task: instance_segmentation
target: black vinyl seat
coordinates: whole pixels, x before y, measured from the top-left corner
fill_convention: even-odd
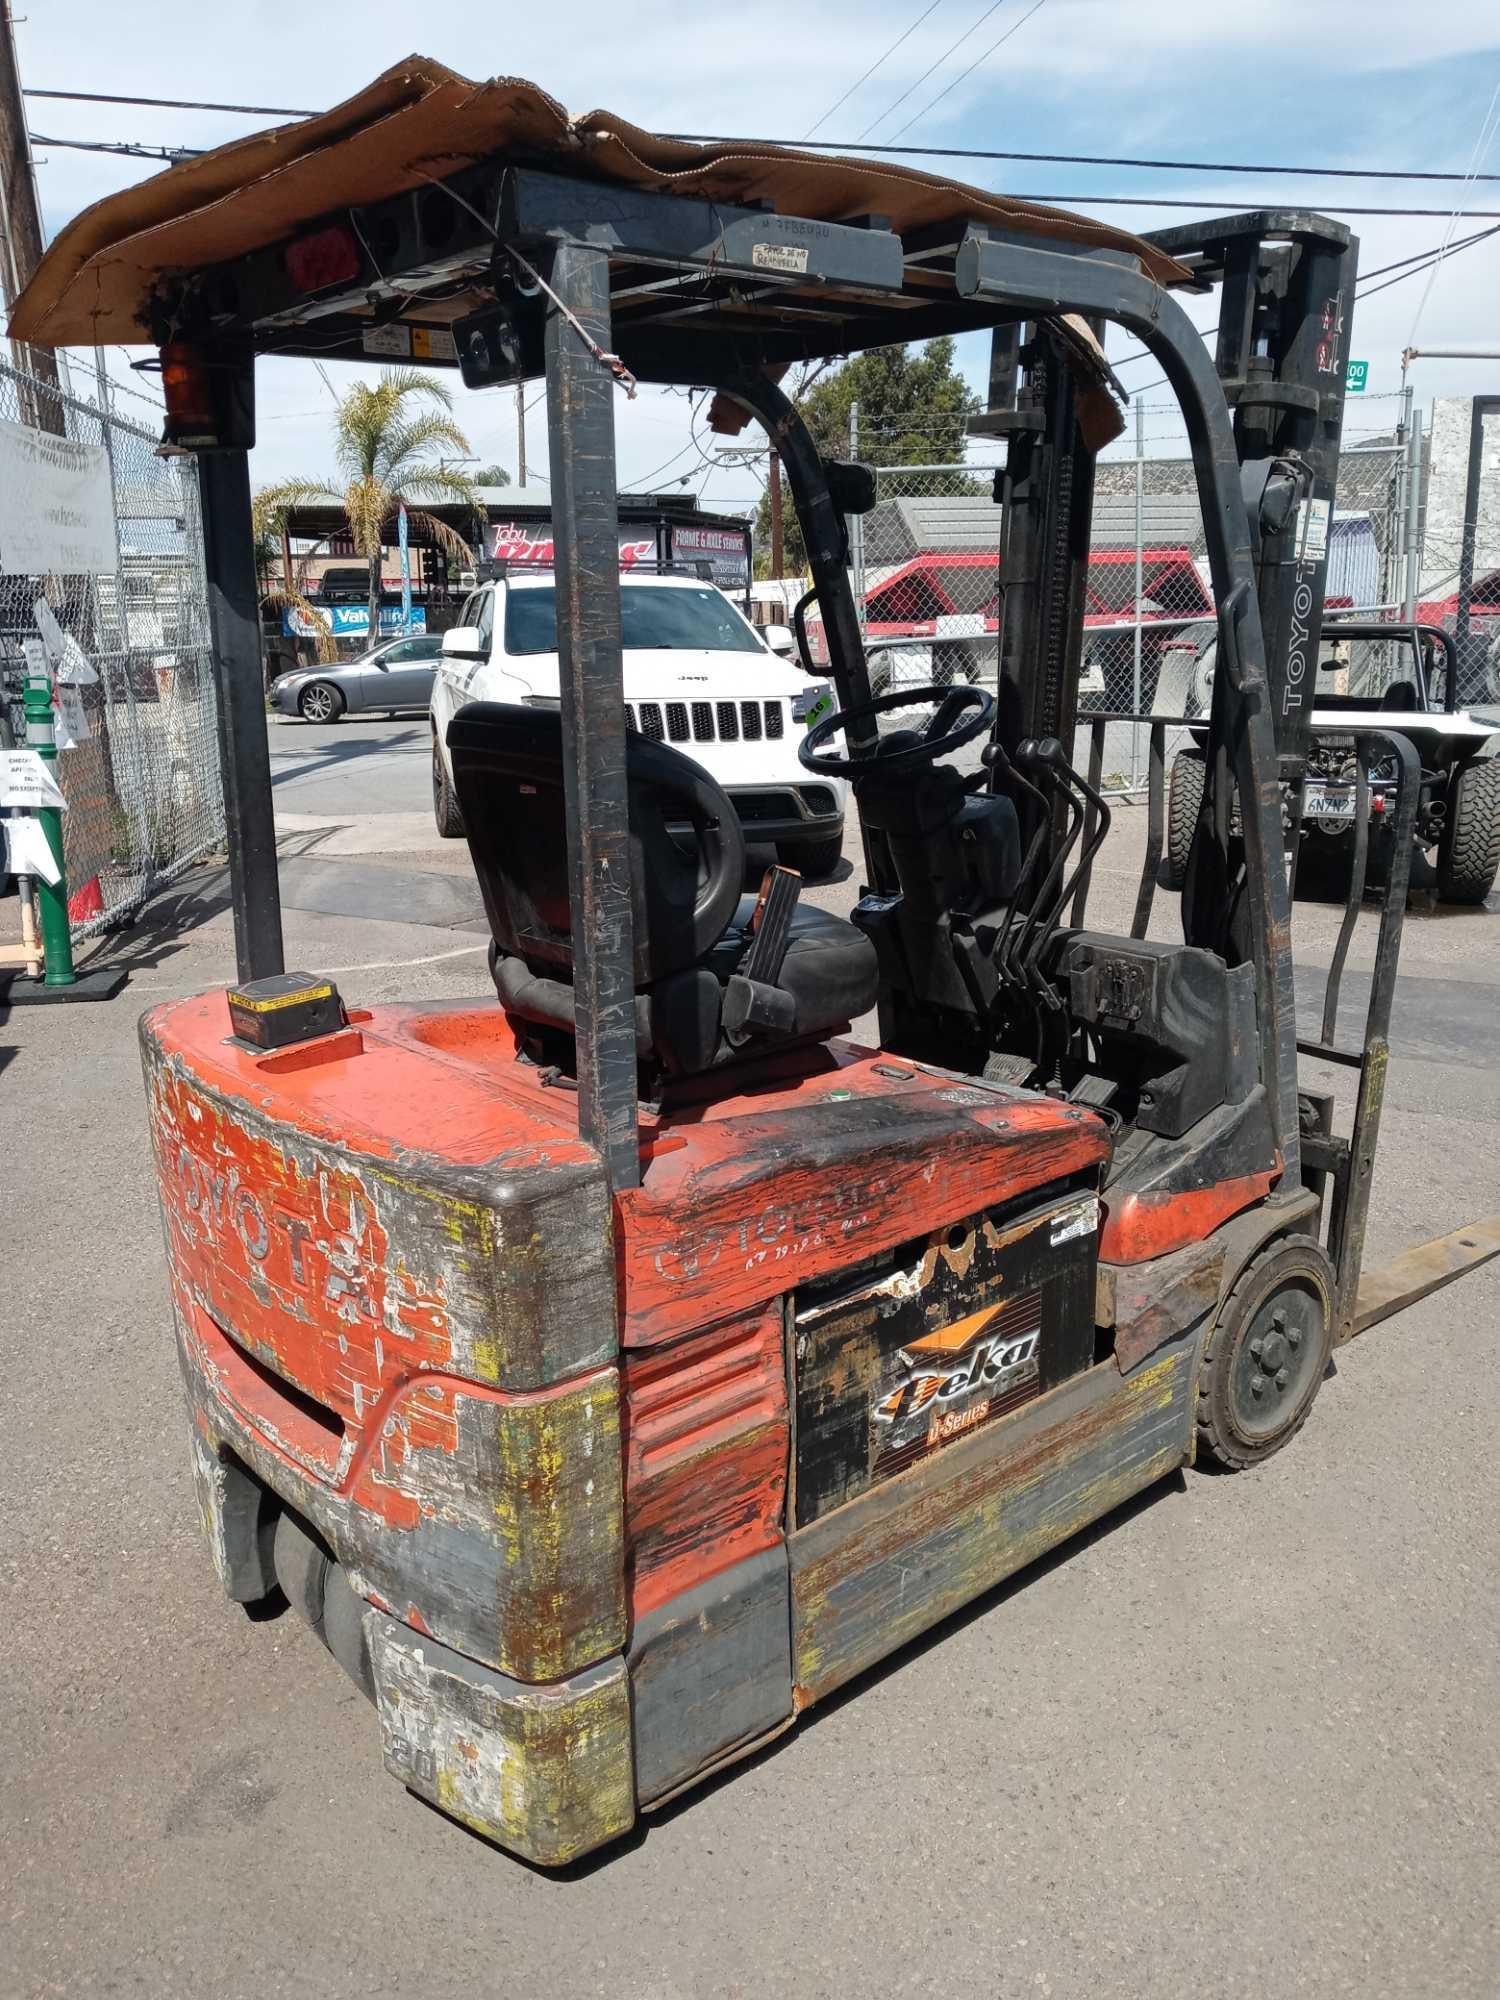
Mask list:
[[[637,1056],[647,1075],[687,1076],[777,1045],[843,1030],[877,998],[875,948],[853,925],[814,908],[796,907],[773,994],[778,1026],[734,1029],[735,1007],[724,1004],[749,950],[756,897],[744,895],[745,839],[731,801],[705,770],[670,746],[630,732],[626,768],[630,830],[629,895],[633,929]],[[478,702],[458,712],[447,733],[455,788],[493,936],[491,964],[499,999],[533,1053],[567,1068],[573,1059],[574,1013],[571,902],[560,713],[555,710]],[[627,884],[593,883],[594,920],[605,925]]]

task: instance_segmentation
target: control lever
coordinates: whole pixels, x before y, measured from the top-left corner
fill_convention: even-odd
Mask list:
[[[735,973],[728,980],[720,1018],[729,1041],[737,1046],[757,1030],[796,1031],[795,999],[780,989],[778,982],[790,940],[791,923],[799,900],[803,877],[795,870],[777,864],[766,871],[750,922],[751,942]]]

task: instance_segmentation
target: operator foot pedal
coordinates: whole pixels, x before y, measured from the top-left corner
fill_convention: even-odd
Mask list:
[[[778,979],[789,941],[791,923],[800,895],[802,880],[799,871],[777,864],[766,871],[749,925],[752,943],[738,970],[747,978],[773,984]]]
[[[795,1031],[795,1001],[777,985],[789,944],[791,925],[799,898],[802,879],[798,871],[778,865],[767,870],[750,923],[751,942],[734,975],[728,981],[720,1019],[731,1042],[737,1045],[759,1028],[786,1033]]]
[[[983,1073],[984,1080],[1009,1084],[1019,1087],[1024,1087],[1036,1068],[1033,1058],[1001,1051],[990,1053],[986,1061]]]

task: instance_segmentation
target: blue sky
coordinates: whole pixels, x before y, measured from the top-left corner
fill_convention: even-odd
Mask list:
[[[884,67],[817,129],[820,139],[889,138],[910,118],[904,142],[1269,163],[1375,164],[1463,171],[1500,75],[1500,9],[1466,0],[1429,0],[1418,12],[1395,0],[1260,0],[1217,10],[1179,0],[1047,0],[1029,21],[1030,0],[1005,0],[976,28],[990,0],[942,0]],[[800,138],[921,11],[927,0],[745,0],[741,6],[694,10],[660,0],[569,0],[567,7],[515,9],[477,36],[478,9],[450,9],[435,21],[390,0],[366,0],[357,12],[263,0],[231,10],[158,0],[147,16],[88,0],[37,8],[15,27],[24,82],[35,86],[319,107],[336,101],[415,47],[472,77],[499,72],[531,77],[576,112],[602,105],[656,129]],[[1340,213],[1345,205],[1409,205],[1442,210],[1438,217],[1352,217],[1367,270],[1441,241],[1459,186],[954,161],[951,169],[980,185],[1049,198],[1140,230],[1268,200]],[[261,363],[257,480],[323,469],[329,392],[309,363]],[[39,135],[209,146],[272,120],[31,100],[31,128]],[[1419,346],[1500,345],[1500,235],[1445,266],[1420,319]],[[1352,351],[1371,360],[1370,393],[1348,420],[1353,431],[1386,425],[1424,278],[1384,291],[1356,313]],[[152,171],[148,164],[38,146],[38,180],[49,233],[93,200]],[[618,412],[622,483],[636,483],[687,443],[685,402],[645,392]],[[515,464],[511,398],[458,391],[460,418],[480,456]],[[1414,370],[1417,398],[1500,388],[1500,362],[1429,363]],[[693,475],[709,504],[746,504],[758,490],[746,470]],[[1086,196],[1149,194],[1203,200],[1202,208],[1096,207]],[[1175,423],[1160,390],[1146,400],[1149,449],[1172,449]],[[1500,211],[1500,181],[1465,196],[1475,209]],[[528,433],[532,459],[546,464],[540,409]],[[985,353],[970,342],[962,359],[978,380]],[[1012,38],[963,76],[1007,28]],[[1500,139],[1485,165],[1500,174]],[[690,452],[664,478],[697,464]]]

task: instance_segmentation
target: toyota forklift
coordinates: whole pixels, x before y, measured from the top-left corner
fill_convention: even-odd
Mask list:
[[[231,1600],[297,1609],[374,1703],[388,1771],[443,1812],[532,1863],[556,1867],[622,1836],[640,1815],[791,1728],[801,1711],[1195,1456],[1252,1468],[1302,1428],[1338,1343],[1500,1251],[1500,1217],[1361,1274],[1410,840],[1395,850],[1362,1038],[1339,1042],[1339,986],[1363,883],[1354,887],[1318,1033],[1297,1038],[1287,859],[1304,783],[1356,251],[1341,226],[1300,212],[1244,215],[1147,238],[907,169],[756,146],[674,143],[506,78],[477,85],[415,57],[328,114],[224,146],[97,204],[60,234],[14,312],[12,336],[36,343],[152,343],[160,352],[167,450],[197,455],[210,586],[238,973],[234,986],[152,1009],[140,1028],[197,1490],[212,1558]],[[493,990],[463,1003],[370,1006],[284,964],[260,674],[248,472],[257,355],[450,365],[473,387],[546,380],[562,679],[557,707],[471,704],[451,722],[452,766],[492,935]],[[808,769],[850,779],[863,833],[863,890],[849,920],[812,909],[785,868],[746,895],[744,832],[668,716],[627,719],[622,696],[613,405],[641,381],[712,390],[715,428],[761,424],[782,458],[807,546],[816,605],[838,703],[800,744]],[[1109,717],[1094,717],[1083,771],[1073,760],[1094,460],[1122,422],[1101,332],[1112,322],[1142,341],[1168,376],[1190,435],[1219,630],[1203,798],[1181,894],[1156,926],[1165,723],[1152,717],[1146,863],[1129,931],[1088,926],[1089,876],[1112,819],[1099,782]],[[779,379],[798,362],[984,329],[993,341],[987,433],[1003,439],[998,685],[871,690],[848,570],[848,522],[874,499],[868,469],[821,456]],[[1357,727],[1362,854],[1373,759],[1397,764],[1396,816],[1414,814],[1419,769],[1403,738]],[[1356,1073],[1352,1129],[1298,1076],[1299,1052]],[[1178,296],[1218,288],[1219,332],[1210,352]],[[875,1009],[878,1046],[848,1038]]]

